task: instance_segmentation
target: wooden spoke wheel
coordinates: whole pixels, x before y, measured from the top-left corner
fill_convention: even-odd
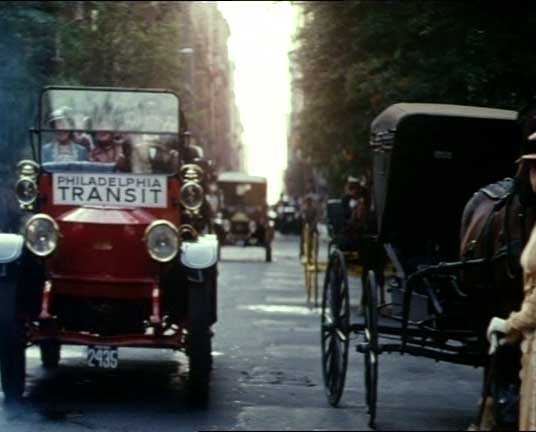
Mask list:
[[[378,338],[378,299],[377,301],[378,289],[374,271],[369,271],[364,284],[365,330],[364,334],[367,347],[364,355],[365,359],[365,373],[366,399],[369,415],[369,427],[374,428],[376,416],[377,395],[378,381],[379,345]]]
[[[322,301],[321,327],[322,368],[325,390],[328,401],[333,407],[338,404],[343,394],[348,363],[348,359],[350,324],[350,306],[347,271],[343,254],[335,249],[330,256],[325,277]]]

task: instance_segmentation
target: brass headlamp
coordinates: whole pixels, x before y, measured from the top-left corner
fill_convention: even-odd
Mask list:
[[[40,168],[39,164],[32,160],[22,160],[17,165],[18,180],[15,186],[15,193],[21,209],[26,210],[33,210],[35,201],[36,201],[38,194],[37,179]]]
[[[198,164],[186,164],[181,169],[180,173],[183,184],[181,191],[181,202],[188,216],[199,217],[204,198],[204,190],[201,184],[202,184],[204,173],[203,169]]]

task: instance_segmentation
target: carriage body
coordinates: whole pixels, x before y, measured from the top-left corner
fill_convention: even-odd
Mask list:
[[[441,248],[440,255],[447,260],[457,259],[459,252],[459,230],[462,211],[469,198],[480,188],[495,181],[512,175],[519,152],[519,134],[515,111],[452,105],[399,103],[386,109],[371,123],[371,134],[373,206],[376,224],[369,229],[369,234],[377,234],[381,243],[405,244],[409,238],[420,247],[431,241],[436,242]],[[426,255],[426,250],[407,253]]]
[[[391,289],[394,315],[411,317],[413,322],[428,323],[432,328],[447,332],[465,330],[470,340],[474,338],[471,316],[470,296],[460,282],[461,267],[453,265],[460,260],[460,228],[464,207],[473,194],[481,188],[496,181],[513,175],[520,143],[516,112],[496,109],[451,105],[402,103],[390,106],[372,122],[370,145],[373,157],[372,201],[368,236],[374,238],[377,248],[384,250],[396,272],[388,282]],[[416,282],[409,312],[403,309],[409,277]],[[370,262],[369,269],[380,271],[381,264]],[[444,262],[452,264],[439,269]],[[428,268],[421,277],[419,272]]]
[[[25,214],[21,230],[19,258],[8,263],[20,276],[1,293],[4,307],[0,324],[4,342],[12,346],[40,345],[43,365],[54,368],[59,363],[62,345],[88,346],[87,362],[89,367],[116,368],[119,364],[118,349],[123,347],[162,348],[185,351],[189,355],[192,395],[206,401],[211,363],[211,327],[217,316],[217,238],[200,234],[193,227],[203,201],[202,170],[188,159],[178,96],[169,91],[113,88],[46,87],[40,96],[39,123],[32,132],[34,160],[20,161],[17,195]],[[6,398],[19,398],[25,386],[17,371],[24,365],[24,351],[2,349],[2,381]],[[93,158],[101,150],[94,141],[113,137],[112,145],[122,155],[112,160]],[[64,155],[58,143],[62,136],[71,142],[67,146],[83,156]],[[29,281],[26,272],[35,276]],[[1,236],[0,245],[8,240]]]
[[[356,347],[365,357],[365,380],[371,425],[375,422],[379,354],[397,352],[443,361],[482,367],[488,362],[486,337],[479,332],[472,312],[478,304],[462,281],[464,270],[477,267],[485,273],[484,259],[460,259],[460,229],[464,207],[476,191],[491,183],[512,175],[519,152],[520,137],[516,112],[489,108],[436,104],[420,104],[400,103],[391,106],[377,116],[371,125],[372,176],[365,238],[359,249],[363,268],[361,277],[363,321],[350,323],[348,264],[344,252],[336,247],[331,251],[324,286],[322,310],[322,326],[323,370],[328,400],[333,406],[339,402],[344,386],[350,333],[362,334],[364,340]],[[388,336],[391,341],[383,344],[382,336]],[[387,263],[390,273],[384,273]]]

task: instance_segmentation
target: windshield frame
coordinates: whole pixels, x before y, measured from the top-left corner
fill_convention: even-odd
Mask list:
[[[267,182],[258,182],[254,181],[250,182],[244,181],[225,181],[218,180],[217,183],[220,192],[225,203],[226,200],[225,197],[225,192],[224,188],[221,188],[220,185],[231,185],[235,186],[244,185],[249,185],[256,186],[262,185],[262,197],[260,197],[261,202],[249,205],[252,206],[259,206],[267,204]],[[226,202],[224,206],[226,209],[230,205],[235,206],[237,203],[230,204]],[[238,195],[234,192],[233,195],[235,197]]]
[[[111,87],[99,87],[52,85],[43,87],[39,96],[37,113],[36,126],[30,131],[37,135],[37,149],[33,149],[34,156],[41,167],[42,165],[42,160],[43,134],[57,132],[57,129],[46,128],[42,127],[43,117],[43,99],[47,93],[54,90],[67,91],[95,91],[123,93],[167,94],[175,97],[177,101],[177,122],[178,128],[177,132],[143,131],[121,131],[121,133],[168,136],[172,137],[176,137],[180,147],[180,139],[185,125],[183,125],[180,99],[177,93],[171,90],[165,89],[141,88]],[[71,132],[82,132],[86,133],[101,132],[104,130],[84,129],[67,129]],[[173,173],[167,174],[157,174],[169,177],[177,176]],[[138,175],[133,173],[128,173],[132,175]],[[144,175],[152,175],[150,174],[141,174]]]

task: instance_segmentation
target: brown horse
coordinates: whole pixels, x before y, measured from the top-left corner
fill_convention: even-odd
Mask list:
[[[519,309],[523,296],[522,270],[520,264],[520,256],[536,220],[536,196],[532,190],[529,179],[530,170],[536,169],[536,165],[526,161],[521,162],[514,179],[506,180],[488,186],[475,193],[466,206],[462,215],[460,254],[462,259],[485,258],[483,265],[465,268],[462,272],[462,285],[469,298],[475,330],[483,347],[487,345],[485,333],[491,318],[495,316],[507,318],[511,312]],[[499,427],[517,427],[517,395],[519,384],[520,354],[519,347],[511,347],[502,349],[488,365],[485,371],[484,395],[478,421],[480,429],[491,429],[494,424]]]

